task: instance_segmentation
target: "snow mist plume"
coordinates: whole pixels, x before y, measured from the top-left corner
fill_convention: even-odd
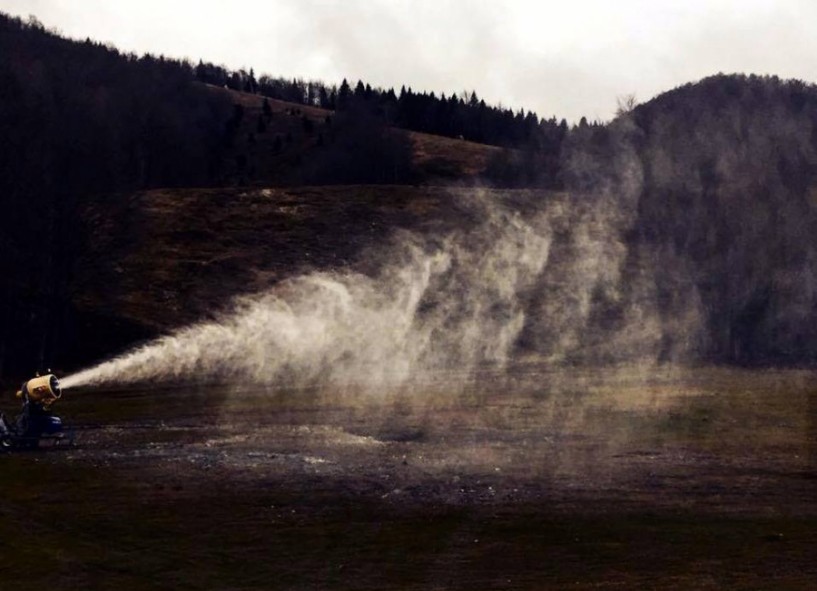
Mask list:
[[[546,212],[526,216],[478,196],[469,208],[479,222],[464,230],[457,230],[441,237],[424,238],[409,232],[398,232],[380,254],[368,253],[382,262],[371,276],[357,272],[316,272],[284,281],[269,292],[236,300],[233,309],[215,320],[192,325],[117,358],[62,379],[63,388],[101,384],[121,384],[189,378],[220,380],[236,377],[258,383],[358,385],[398,384],[429,371],[453,368],[466,371],[482,363],[503,364],[508,359],[525,324],[525,299],[547,262],[552,236]]]
[[[319,386],[397,385],[452,369],[461,381],[483,365],[500,366],[529,354],[550,364],[588,364],[677,362],[695,358],[706,349],[706,312],[690,261],[668,247],[660,249],[636,238],[643,233],[644,167],[630,137],[638,130],[624,118],[611,128],[607,157],[595,155],[592,142],[578,142],[569,148],[565,168],[571,190],[567,194],[487,191],[453,195],[460,217],[455,228],[418,234],[399,230],[388,243],[363,254],[357,268],[306,274],[282,282],[267,292],[237,299],[231,309],[212,320],[186,327],[122,356],[63,379],[63,388],[97,384],[124,384],[148,381],[240,379],[245,382]]]

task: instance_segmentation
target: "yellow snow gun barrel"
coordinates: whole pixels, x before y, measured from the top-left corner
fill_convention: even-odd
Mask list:
[[[23,398],[27,396],[28,400],[42,405],[47,408],[57,400],[61,398],[62,393],[57,377],[51,373],[43,376],[38,376],[29,380],[22,385],[20,390],[16,394],[18,398]]]

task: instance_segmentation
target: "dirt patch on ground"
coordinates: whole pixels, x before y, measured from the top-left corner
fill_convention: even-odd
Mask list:
[[[527,366],[507,374],[489,372],[456,387],[444,381],[397,389],[328,391],[215,387],[69,392],[60,407],[79,429],[76,448],[2,456],[4,505],[0,509],[0,568],[5,582],[47,584],[53,589],[121,586],[129,589],[182,588],[268,589],[272,588],[413,589],[767,588],[810,589],[817,580],[813,556],[817,541],[815,414],[817,399],[812,373],[697,370],[556,372]],[[41,569],[45,551],[50,567]]]

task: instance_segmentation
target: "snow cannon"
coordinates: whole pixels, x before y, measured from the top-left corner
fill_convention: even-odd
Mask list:
[[[23,383],[20,390],[16,394],[16,398],[39,404],[48,409],[56,400],[60,399],[62,394],[59,381],[54,374],[48,374],[43,376],[37,376]]]
[[[58,378],[54,375],[49,373],[42,376],[38,375],[24,383],[16,393],[16,397],[21,400],[22,406],[21,412],[11,421],[0,411],[0,452],[17,449],[35,449],[45,442],[50,442],[53,447],[65,443],[74,444],[73,431],[66,429],[61,418],[52,414],[51,405],[61,398],[62,393]]]

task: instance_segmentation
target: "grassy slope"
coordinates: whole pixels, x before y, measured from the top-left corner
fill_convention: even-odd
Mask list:
[[[87,210],[88,225],[93,229],[93,242],[77,269],[74,303],[79,309],[109,317],[120,317],[151,330],[166,330],[219,310],[233,295],[257,292],[294,273],[307,270],[345,267],[359,259],[360,251],[383,242],[398,228],[428,231],[461,223],[457,200],[474,194],[477,189],[372,185],[286,188],[237,188],[160,190],[109,199]],[[530,200],[547,199],[551,194],[544,191],[502,191],[503,195],[518,195]]]
[[[244,114],[228,164],[226,176],[229,181],[242,178],[251,183],[269,184],[287,180],[294,171],[316,151],[320,150],[319,134],[329,143],[333,130],[327,119],[334,116],[334,111],[267,98],[272,114],[264,132],[258,132],[257,123],[262,111],[264,97],[210,86],[211,92],[228,94],[233,103],[244,107]],[[501,152],[502,148],[447,137],[396,129],[395,133],[405,135],[412,144],[414,157],[413,165],[417,175],[425,180],[443,179],[464,181],[476,179],[484,173],[491,158]],[[240,172],[233,162],[239,153],[248,157],[245,172]],[[312,123],[311,131],[306,130],[303,123],[304,117]],[[276,150],[274,146],[276,137],[280,138],[282,149]]]

